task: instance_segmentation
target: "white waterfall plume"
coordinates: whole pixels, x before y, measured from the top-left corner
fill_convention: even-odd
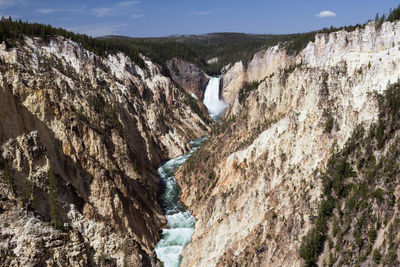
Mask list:
[[[222,114],[226,109],[228,105],[223,101],[219,99],[220,79],[219,77],[211,77],[205,91],[203,103],[208,108],[210,115],[214,116],[218,116]]]

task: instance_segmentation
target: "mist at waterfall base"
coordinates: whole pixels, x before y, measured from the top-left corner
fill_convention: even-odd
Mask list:
[[[155,249],[158,259],[162,262],[164,267],[176,267],[180,265],[181,261],[180,253],[185,245],[190,242],[194,229],[195,219],[180,201],[181,191],[174,175],[175,171],[202,145],[206,138],[205,136],[201,138],[190,142],[192,148],[189,153],[183,155],[168,161],[158,168],[158,172],[165,187],[161,196],[161,200],[167,220],[167,228],[162,230],[162,237]]]
[[[219,99],[220,82],[220,78],[218,77],[210,77],[210,79],[209,83],[208,83],[205,91],[203,103],[207,107],[211,117],[215,120],[218,120],[221,115],[225,112],[228,105],[223,101]]]
[[[162,262],[164,267],[179,267],[182,259],[180,254],[184,246],[190,242],[192,235],[194,231],[195,219],[180,201],[181,191],[174,175],[175,171],[198,149],[199,149],[206,139],[206,137],[201,138],[190,142],[191,148],[190,152],[174,159],[168,161],[159,167],[158,170],[164,189],[160,197],[161,204],[163,208],[167,221],[167,228],[162,230],[162,237],[156,246],[155,251],[159,260]],[[211,117],[215,120],[219,120],[219,117],[226,111],[227,104],[219,99],[220,77],[211,77],[205,91],[203,103],[207,107]]]

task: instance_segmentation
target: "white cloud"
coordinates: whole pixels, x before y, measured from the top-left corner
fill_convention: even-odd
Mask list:
[[[36,9],[36,11],[42,14],[49,14],[57,12],[61,11],[60,10],[60,9],[44,8],[39,8],[41,9]]]
[[[100,17],[104,17],[108,15],[109,15],[112,10],[112,8],[94,8],[90,10],[97,16]]]
[[[116,5],[119,7],[127,7],[136,5],[140,3],[140,1],[122,1],[124,2],[120,2]]]
[[[85,10],[83,9],[71,9],[61,8],[57,9],[51,8],[39,8],[41,9],[36,9],[36,11],[42,14],[50,14],[60,12],[82,12]]]
[[[142,18],[146,16],[143,14],[133,14],[132,13],[131,18],[136,19]]]
[[[26,1],[24,0],[0,0],[0,7],[8,7],[13,6],[22,5],[26,4]]]
[[[316,14],[316,17],[320,18],[335,17],[336,17],[336,13],[333,12],[328,10],[324,10],[326,11],[321,11],[320,13]]]
[[[187,13],[187,15],[196,15],[200,16],[205,15],[210,15],[216,13],[216,11],[214,10],[209,10],[207,11],[199,11]]]
[[[116,5],[105,7],[88,8],[84,6],[77,8],[39,8],[35,10],[42,14],[48,14],[66,12],[72,13],[76,13],[81,12],[94,15],[98,17],[115,16],[120,16],[122,12],[127,15],[133,12],[139,10],[135,10],[134,6],[138,5],[141,1],[124,1],[116,4]],[[135,13],[130,17],[135,18],[140,18],[145,15],[139,13]],[[0,8],[1,6],[1,1],[13,1],[11,0],[0,0]],[[15,0],[18,1],[26,1],[24,0]]]
[[[112,24],[100,23],[102,24],[98,24],[86,26],[80,27],[82,26],[76,27],[69,27],[69,29],[75,32],[80,33],[87,34],[93,37],[97,37],[116,34],[117,33],[123,28],[127,26],[128,25],[124,23],[120,24]]]

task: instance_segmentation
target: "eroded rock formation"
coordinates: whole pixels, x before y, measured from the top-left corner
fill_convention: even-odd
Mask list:
[[[396,82],[400,76],[400,23],[385,23],[380,26],[369,23],[365,28],[349,32],[342,31],[329,34],[321,34],[296,57],[288,57],[283,49],[275,47],[256,54],[246,69],[239,61],[224,74],[224,99],[231,104],[225,118],[218,126],[202,148],[181,168],[177,176],[183,191],[183,200],[197,220],[192,241],[183,251],[183,266],[284,266],[301,266],[304,262],[299,255],[299,249],[302,239],[314,225],[319,212],[319,205],[324,198],[323,185],[319,172],[325,171],[328,161],[336,151],[341,151],[357,127],[364,127],[368,133],[369,126],[378,120],[379,107],[383,97],[377,96],[386,90],[388,84]],[[324,252],[319,259],[319,264],[332,264],[336,266],[362,264],[369,266],[376,264],[379,255],[383,258],[390,254],[391,244],[398,242],[398,199],[386,214],[374,199],[370,199],[364,212],[376,218],[378,222],[363,221],[367,229],[359,230],[361,213],[354,217],[346,211],[347,204],[343,201],[333,212],[334,218],[342,218],[345,213],[349,221],[340,236],[327,235],[330,242],[324,242]],[[242,95],[241,102],[237,96],[244,81],[262,81],[257,88]],[[390,150],[386,148],[383,152],[375,151],[376,162],[382,161]],[[376,228],[377,241],[371,239],[367,234],[369,227]],[[394,196],[399,195],[399,182],[392,186]],[[347,163],[356,170],[357,155]],[[387,234],[390,224],[395,234],[389,238]],[[334,220],[328,220],[329,234]],[[368,254],[358,254],[369,246]],[[363,177],[360,168],[354,175]],[[357,231],[361,234],[356,238]],[[386,219],[386,224],[380,225]]]
[[[203,70],[199,69],[196,65],[177,58],[173,58],[167,62],[167,66],[173,80],[190,94],[196,96],[199,100],[203,100],[205,89],[207,84],[210,79]]]
[[[61,37],[44,40],[37,38],[25,38],[23,43],[7,50],[4,44],[0,46],[0,145],[0,190],[1,194],[0,207],[0,266],[54,265],[63,266],[85,266],[96,265],[119,266],[148,266],[156,263],[153,249],[159,238],[159,231],[166,222],[157,201],[158,181],[156,170],[160,162],[187,152],[189,140],[205,135],[209,127],[205,120],[209,119],[202,104],[174,85],[170,78],[162,75],[161,68],[144,57],[146,67],[141,68],[122,53],[101,58],[85,50],[78,44]]]

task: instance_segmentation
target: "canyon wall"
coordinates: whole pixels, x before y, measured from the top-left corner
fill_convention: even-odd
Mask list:
[[[323,251],[312,259],[322,266],[326,264],[332,266],[355,265],[372,266],[383,263],[398,264],[399,244],[399,200],[392,196],[398,196],[400,182],[385,184],[379,175],[370,172],[380,170],[389,154],[398,155],[388,146],[398,144],[397,129],[383,130],[386,124],[396,125],[393,118],[385,122],[385,113],[380,113],[383,103],[389,102],[388,106],[397,107],[396,100],[382,100],[389,83],[397,82],[400,76],[400,24],[387,22],[382,25],[367,24],[364,28],[349,32],[341,31],[328,34],[317,34],[315,42],[311,43],[295,57],[288,57],[284,49],[274,47],[255,55],[246,69],[239,61],[223,75],[224,85],[223,97],[230,105],[224,120],[215,127],[205,144],[179,171],[177,176],[183,192],[182,199],[197,220],[191,243],[184,248],[182,266],[302,266],[305,262],[307,247],[315,238],[323,234]],[[334,158],[346,153],[346,162],[352,181],[343,197],[335,191],[327,191],[325,182],[331,172],[337,171]],[[365,182],[363,177],[376,177],[376,182],[370,184],[371,197],[364,200],[365,206],[355,211],[347,209],[352,201],[356,201],[358,182]],[[260,81],[258,87],[241,95],[241,100],[237,96],[244,81]],[[369,174],[357,163],[365,153],[369,154],[368,162],[373,162]],[[319,223],[321,216],[326,219],[325,233],[311,231]],[[369,137],[362,142],[353,135],[360,127]],[[325,214],[322,204],[325,200],[334,203]],[[376,190],[384,192],[381,203],[374,197]],[[333,233],[339,223],[345,225],[339,235]],[[302,242],[306,245],[301,258],[298,251]],[[382,139],[382,134],[391,136],[380,143],[375,135]],[[302,239],[309,233],[317,233],[314,237]],[[395,155],[392,164],[398,167]]]
[[[226,66],[223,70],[222,77],[222,90],[221,94],[226,103],[230,104],[234,101],[245,82],[257,82],[262,80],[274,73],[280,69],[284,69],[285,67],[290,65],[294,62],[295,58],[286,55],[286,50],[282,49],[277,45],[262,51],[255,53],[251,61],[245,64],[241,61],[237,62],[231,66]]]
[[[166,62],[169,71],[173,80],[182,88],[190,94],[200,100],[204,99],[204,94],[206,86],[210,79],[206,73],[195,65],[193,64],[177,58],[174,58]]]
[[[26,37],[14,48],[7,48],[4,43],[0,47],[0,175],[1,179],[0,188],[0,266],[52,265],[56,266],[148,266],[157,264],[153,249],[159,238],[159,231],[166,222],[157,200],[159,180],[156,170],[159,164],[167,159],[175,157],[189,150],[189,140],[205,135],[209,128],[209,118],[205,107],[182,89],[177,87],[170,78],[163,75],[160,67],[144,57],[145,66],[139,67],[122,53],[111,54],[103,58],[83,49],[81,45],[61,37],[43,39]]]

